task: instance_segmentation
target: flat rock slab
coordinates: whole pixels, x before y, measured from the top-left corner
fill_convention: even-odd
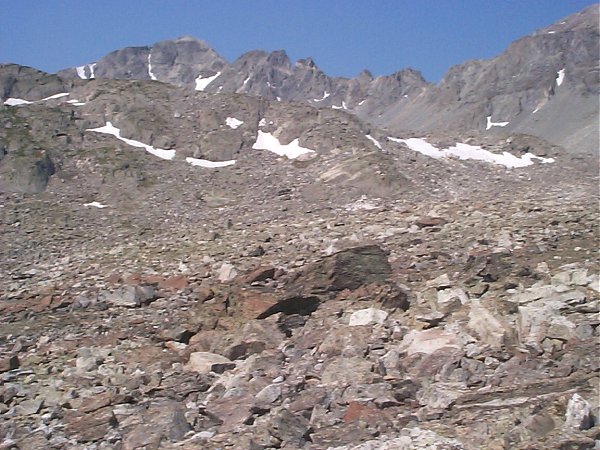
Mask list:
[[[218,354],[207,352],[195,352],[190,355],[189,363],[185,366],[186,370],[204,374],[211,372],[221,373],[227,370],[229,370],[235,367],[235,363],[223,356]]]

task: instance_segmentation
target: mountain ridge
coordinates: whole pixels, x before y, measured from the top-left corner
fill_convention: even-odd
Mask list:
[[[110,53],[95,63],[59,71],[61,78],[89,77],[93,65],[96,77],[156,80],[213,93],[227,92],[244,93],[278,101],[300,101],[322,108],[344,109],[373,124],[396,132],[473,131],[484,133],[520,132],[541,137],[575,152],[597,153],[598,138],[593,129],[597,109],[590,97],[599,92],[598,65],[598,7],[593,6],[515,41],[501,54],[491,59],[466,61],[451,67],[439,83],[428,83],[417,69],[409,68],[401,69],[391,74],[375,77],[366,69],[354,78],[332,77],[323,72],[311,56],[292,63],[285,50],[268,51],[250,50],[229,63],[203,41],[188,35],[142,47],[127,47]],[[492,124],[507,122],[505,131]],[[561,126],[548,124],[556,120]],[[556,84],[562,70],[561,83]]]

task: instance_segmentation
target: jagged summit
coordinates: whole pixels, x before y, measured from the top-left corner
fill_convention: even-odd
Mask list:
[[[492,59],[468,61],[452,67],[438,84],[429,84],[416,69],[404,68],[393,74],[374,78],[369,71],[364,71],[355,78],[331,77],[324,73],[312,58],[307,57],[292,64],[284,50],[269,52],[258,50],[249,51],[230,64],[204,42],[190,36],[159,42],[149,47],[131,47],[115,51],[95,63],[59,72],[61,77],[135,79],[151,79],[214,93],[234,92],[260,96],[268,100],[305,102],[315,106],[346,110],[369,122],[392,130],[421,132],[452,131],[504,134],[517,132],[535,135],[578,152],[597,152],[598,140],[595,130],[598,114],[596,98],[598,87],[598,7],[592,6],[516,41],[502,54]]]

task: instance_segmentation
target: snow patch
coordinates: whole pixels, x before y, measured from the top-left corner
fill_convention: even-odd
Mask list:
[[[87,79],[87,77],[85,73],[85,64],[84,66],[80,66],[76,67],[76,71],[79,78],[83,79]]]
[[[61,98],[64,97],[69,96],[69,93],[58,93],[45,98],[39,101],[44,101],[48,100]]]
[[[324,91],[322,98],[318,99],[313,99],[314,102],[320,102],[324,100],[330,96],[330,93],[326,91]]]
[[[87,103],[81,102],[78,100],[74,99],[72,100],[68,100],[67,103],[76,106],[83,106]]]
[[[259,121],[258,125],[259,127],[266,126],[267,122],[266,124],[266,120],[267,119],[263,118]]]
[[[547,35],[548,34],[554,34],[557,32],[555,31],[548,31]]]
[[[15,106],[27,104],[31,104],[32,102],[23,99],[15,98],[9,98],[4,101],[4,105],[11,106]]]
[[[370,135],[368,134],[364,136],[374,143],[374,145],[378,148],[383,151],[383,149],[381,145],[378,140],[377,140],[373,137]]]
[[[218,168],[233,165],[236,163],[236,160],[220,161],[216,161],[216,162],[203,159],[199,159],[190,157],[186,157],[186,162],[190,163],[193,166],[197,166],[207,168]]]
[[[360,106],[365,103],[366,100],[363,100],[359,102],[358,105],[359,106]]]
[[[250,76],[248,76],[243,82],[243,86],[245,86],[250,80]]]
[[[227,117],[226,120],[226,125],[233,129],[236,129],[244,123],[244,122],[235,118],[229,117]]]
[[[529,166],[534,164],[534,160],[539,160],[542,164],[555,162],[554,158],[545,158],[537,156],[531,153],[527,153],[519,157],[513,155],[507,152],[500,154],[496,154],[483,149],[479,146],[475,146],[467,144],[459,143],[446,149],[440,150],[425,140],[420,138],[400,139],[388,137],[388,139],[394,142],[404,143],[412,150],[433,158],[437,159],[453,157],[463,160],[476,160],[504,166],[508,168],[516,168]]]
[[[148,55],[147,61],[148,69],[148,75],[149,75],[151,80],[157,80],[157,78],[153,72],[152,70],[151,59],[151,51]]]
[[[94,202],[84,204],[84,206],[90,206],[102,209],[108,207],[108,206],[96,201],[92,201]]]
[[[79,66],[75,68],[78,76],[82,79],[94,79],[95,77],[94,70],[95,72],[96,63],[92,63],[94,64],[91,64]],[[90,73],[89,77],[87,76],[85,71],[86,65]]]
[[[486,130],[488,130],[495,126],[502,127],[508,126],[507,125],[511,122],[492,122],[491,118],[493,117],[491,116],[487,116],[487,119]]]
[[[210,77],[203,78],[200,74],[195,80],[195,90],[202,91],[212,82],[221,75],[220,71],[214,75]]]
[[[294,159],[304,154],[312,153],[316,152],[314,150],[302,147],[299,144],[299,139],[297,138],[288,144],[284,145],[279,142],[279,140],[270,133],[266,133],[258,129],[258,134],[256,142],[252,146],[253,149],[270,151],[280,156],[285,156],[290,159]]]
[[[562,69],[557,72],[557,76],[556,81],[557,86],[559,86],[563,83],[565,76],[565,69]]]
[[[140,148],[144,148],[147,152],[166,160],[171,160],[175,157],[176,151],[174,150],[169,150],[159,149],[135,140],[129,139],[122,137],[121,138],[120,129],[115,127],[111,122],[107,122],[105,126],[86,130],[89,131],[113,135],[113,136],[129,145]]]
[[[42,99],[37,101],[28,101],[23,99],[17,98],[8,98],[4,101],[4,105],[11,106],[16,106],[36,103],[54,99],[56,99],[71,95],[68,93],[58,93]]]

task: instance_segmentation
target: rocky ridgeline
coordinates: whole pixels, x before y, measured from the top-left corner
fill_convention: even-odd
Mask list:
[[[421,132],[477,132],[481,134],[508,136],[519,132],[540,137],[575,153],[597,154],[599,144],[597,135],[598,109],[597,99],[600,85],[598,67],[599,37],[597,4],[513,42],[502,54],[489,60],[457,61],[438,84],[427,83],[418,71],[408,68],[389,75],[374,77],[367,69],[354,78],[331,77],[324,73],[310,57],[292,63],[284,50],[268,52],[257,50],[249,51],[230,64],[205,43],[188,36],[143,47],[129,47],[114,51],[92,64],[60,71],[58,75],[67,80],[96,78],[154,80],[213,93],[243,93],[273,101],[293,101],[306,103],[319,108],[331,108],[347,111],[370,123],[397,132],[415,130]]]

